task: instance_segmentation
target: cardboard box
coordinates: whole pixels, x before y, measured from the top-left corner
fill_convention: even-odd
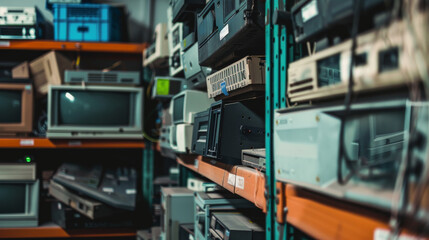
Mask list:
[[[36,59],[30,63],[30,68],[35,88],[38,95],[46,95],[48,91],[48,84],[57,85],[61,85],[63,81],[64,77],[64,71],[73,69],[73,63],[63,55],[58,52],[52,51]]]
[[[26,61],[16,66],[12,69],[12,78],[17,79],[29,79],[30,77],[29,67],[29,63]]]

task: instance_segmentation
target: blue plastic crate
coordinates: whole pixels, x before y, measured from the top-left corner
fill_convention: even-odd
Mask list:
[[[122,18],[120,9],[104,4],[53,4],[54,16],[54,39],[61,41],[94,41],[98,42],[119,41],[121,40],[121,34]]]

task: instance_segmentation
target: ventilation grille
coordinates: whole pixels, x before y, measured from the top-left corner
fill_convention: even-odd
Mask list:
[[[241,88],[245,87],[251,84],[261,84],[265,83],[265,60],[263,60],[258,57],[246,57],[238,61],[207,77],[208,93],[209,98],[212,98],[222,94],[222,85],[225,84],[225,87],[228,92]]]

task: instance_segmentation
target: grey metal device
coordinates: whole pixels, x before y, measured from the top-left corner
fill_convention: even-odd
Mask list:
[[[384,209],[390,209],[393,205],[393,199],[396,179],[400,168],[404,163],[405,146],[407,146],[407,124],[410,120],[416,105],[429,104],[411,102],[404,100],[392,100],[387,101],[351,104],[351,111],[344,121],[344,141],[340,144],[340,136],[341,118],[346,110],[343,105],[330,107],[302,109],[300,111],[288,110],[278,110],[275,115],[274,124],[274,149],[275,171],[278,180],[308,188],[336,197]],[[345,185],[339,184],[337,174],[340,145],[344,147],[341,171],[345,177],[351,172],[355,173]],[[421,121],[418,125],[428,124]]]
[[[91,219],[97,219],[114,215],[115,214],[123,213],[125,211],[116,209],[97,201],[84,197],[78,195],[65,188],[65,187],[51,180],[49,186],[49,194],[58,200],[69,206],[78,212],[86,216]]]
[[[192,223],[194,220],[194,192],[184,187],[166,187],[161,189],[161,207],[162,211],[161,216],[161,233],[162,239],[167,240],[179,240],[179,225],[183,223]]]
[[[210,218],[212,213],[217,211],[226,210],[233,210],[241,208],[251,208],[255,206],[248,201],[236,195],[226,191],[216,191],[212,192],[195,192],[195,222],[194,220],[195,227],[195,238],[198,240],[202,240],[209,239]]]
[[[214,212],[211,218],[210,229],[210,235],[208,239],[231,240],[239,240],[244,239],[261,240],[265,239],[265,228],[263,224],[257,223],[264,219],[254,219],[239,212]]]
[[[265,171],[266,167],[266,153],[265,148],[259,148],[255,149],[243,149],[242,152],[242,164],[246,166],[249,166]]]
[[[140,85],[140,72],[136,71],[112,71],[104,72],[100,70],[66,70],[64,79],[65,83],[76,83],[99,84],[103,84],[126,85]]]
[[[55,86],[51,85],[49,88],[48,101],[48,125],[47,138],[72,138],[83,139],[87,138],[102,139],[110,138],[125,139],[143,139],[142,129],[143,121],[143,88],[137,87],[86,86]]]
[[[36,177],[36,164],[20,163],[4,163],[0,165],[0,195],[2,201],[0,205],[0,228],[7,227],[35,227],[38,225],[39,199],[39,181]]]
[[[198,43],[195,39],[195,34],[191,32],[182,42],[182,52],[183,50],[182,58],[184,74],[187,80],[188,84],[187,84],[189,89],[201,89],[206,88],[206,78],[212,71],[212,69],[208,67],[203,67],[199,65],[198,52]]]

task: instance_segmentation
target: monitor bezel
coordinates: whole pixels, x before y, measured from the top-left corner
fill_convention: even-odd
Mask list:
[[[143,98],[143,87],[123,87],[101,86],[58,86],[50,85],[48,91],[48,137],[60,137],[63,132],[65,137],[73,137],[72,131],[73,132],[77,133],[76,137],[85,137],[84,134],[89,134],[90,137],[92,132],[96,134],[91,137],[103,137],[103,134],[111,134],[126,137],[127,134],[132,133],[142,134],[143,130],[143,105],[144,107]],[[52,121],[55,114],[54,91],[75,90],[99,92],[109,91],[110,92],[127,92],[136,94],[136,102],[134,105],[134,126],[117,126],[107,127],[85,126],[61,126],[57,125]],[[50,132],[52,136],[49,136]]]
[[[0,83],[0,90],[16,90],[21,91],[21,123],[0,123],[0,134],[28,133],[32,131],[33,127],[33,88],[31,84],[20,84]]]
[[[0,214],[0,227],[35,227],[38,225],[38,221],[39,189],[39,184],[40,186],[39,179],[35,181],[0,181],[0,188],[3,183],[8,184],[12,183],[15,184],[25,184],[26,188],[26,199],[25,204],[26,204],[24,213],[16,213]]]

